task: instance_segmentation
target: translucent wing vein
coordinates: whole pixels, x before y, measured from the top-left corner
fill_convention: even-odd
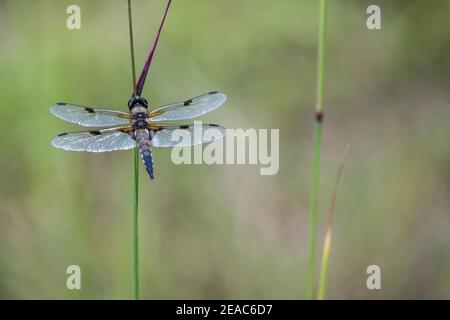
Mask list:
[[[88,107],[64,103],[58,103],[50,107],[50,112],[57,117],[63,120],[83,126],[94,127],[102,127],[120,125],[125,125],[130,123],[130,115],[124,112],[113,110]]]
[[[127,150],[136,147],[136,141],[128,134],[116,128],[111,129],[107,129],[91,131],[64,133],[57,136],[53,139],[51,143],[54,147],[70,151],[101,152],[107,152],[121,150]]]
[[[200,144],[209,143],[223,138],[226,133],[226,129],[220,126],[212,124],[204,124],[202,125],[177,125],[155,126],[149,129],[153,130],[152,139],[152,145],[155,147],[173,147],[178,146],[183,147],[187,147]]]
[[[161,107],[154,110],[149,114],[149,118],[150,122],[179,120],[195,118],[210,112],[216,109],[226,101],[226,95],[220,92],[211,92],[200,96],[189,99],[185,101]]]

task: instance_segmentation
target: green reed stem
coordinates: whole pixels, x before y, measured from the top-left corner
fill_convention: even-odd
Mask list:
[[[133,97],[136,93],[136,79],[135,62],[134,43],[133,32],[132,21],[132,17],[131,0],[128,0],[128,9],[129,33],[130,47],[131,61],[132,75],[132,79]]]
[[[306,299],[313,299],[314,295],[315,265],[316,255],[317,221],[317,217],[319,193],[320,164],[321,142],[323,114],[324,79],[325,51],[326,37],[327,15],[328,0],[320,0],[319,17],[318,53],[317,58],[317,70],[316,97],[315,118],[314,141],[313,151],[312,170],[311,201],[309,223],[308,254],[306,293]]]
[[[133,200],[132,225],[133,249],[133,296],[135,300],[139,300],[139,254],[138,221],[138,211],[139,189],[139,161],[140,157],[138,148],[134,148],[134,177]]]
[[[321,300],[325,299],[328,279],[328,275],[329,259],[331,249],[333,228],[333,222],[335,209],[337,189],[343,171],[349,148],[347,144],[338,172],[333,189],[331,197],[328,218],[326,234],[324,239],[322,255],[321,264],[319,275],[319,280],[318,299]]]
[[[133,297],[135,300],[139,300],[139,253],[138,220],[138,211],[139,189],[139,148],[134,148],[134,184],[132,198],[132,239],[133,281]],[[135,68],[134,47],[132,21],[131,0],[128,0],[128,13],[129,31],[130,49],[131,57],[132,79],[133,97],[136,92],[136,75]]]

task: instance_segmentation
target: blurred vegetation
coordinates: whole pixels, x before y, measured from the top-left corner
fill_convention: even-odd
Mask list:
[[[274,176],[260,176],[257,166],[243,165],[203,166],[175,166],[170,160],[170,150],[155,150],[156,180],[150,181],[141,168],[140,219],[142,298],[303,298],[304,288],[312,140],[318,0],[174,1],[144,92],[151,105],[158,106],[213,90],[222,90],[230,97],[225,106],[205,118],[231,128],[280,128],[280,172]],[[329,197],[344,146],[349,143],[352,147],[338,194],[329,280],[329,298],[450,298],[450,214],[450,154],[449,142],[450,1],[390,1],[342,0],[330,2],[324,132],[319,219],[321,245]],[[65,152],[50,147],[50,139],[59,132],[79,129],[52,116],[48,111],[50,105],[58,101],[126,109],[131,83],[126,0],[68,1],[32,0],[0,1],[0,298],[98,299],[131,297],[131,219],[132,151],[103,155]],[[133,0],[137,67],[142,66],[164,7],[164,0]],[[382,9],[382,31],[369,31],[366,27],[366,7],[378,3]],[[82,268],[82,291],[65,289],[66,268],[73,263]],[[82,30],[69,30],[65,27],[66,7],[77,3],[82,9]],[[375,263],[382,269],[382,291],[369,291],[366,287],[366,268]]]

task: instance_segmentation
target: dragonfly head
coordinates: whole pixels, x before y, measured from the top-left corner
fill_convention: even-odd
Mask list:
[[[131,110],[136,106],[141,106],[145,108],[146,110],[148,107],[148,103],[146,99],[142,97],[138,96],[133,96],[133,97],[129,99],[128,104],[129,109]]]

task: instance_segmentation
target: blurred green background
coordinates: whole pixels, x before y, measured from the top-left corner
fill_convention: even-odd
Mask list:
[[[154,150],[156,179],[150,182],[141,166],[140,212],[141,298],[237,298],[296,299],[304,297],[315,81],[318,4],[317,0],[174,1],[143,93],[153,107],[180,100],[213,90],[222,90],[229,98],[225,106],[204,118],[230,128],[280,128],[280,171],[274,176],[260,176],[257,165],[175,166],[170,159],[170,150]],[[345,144],[352,146],[338,193],[330,269],[328,297],[336,299],[450,298],[450,125],[450,33],[450,1],[394,1],[330,0],[326,76],[326,89],[318,247],[322,244],[330,195]],[[131,219],[132,151],[109,154],[70,153],[52,148],[49,141],[60,132],[80,129],[49,114],[49,106],[58,101],[126,109],[131,83],[126,0],[0,1],[0,298],[120,299],[132,297],[131,266]],[[165,5],[164,0],[133,0],[137,69],[141,69]],[[366,9],[371,3],[382,6],[382,30],[372,32],[366,28]],[[75,263],[82,269],[82,290],[66,290],[66,268]],[[383,290],[366,289],[366,267],[373,264],[381,266]],[[66,29],[66,7],[74,3],[81,7],[81,30]]]

